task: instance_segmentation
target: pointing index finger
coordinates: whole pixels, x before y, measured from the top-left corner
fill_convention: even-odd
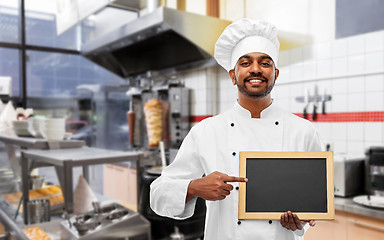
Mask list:
[[[239,177],[231,176],[227,176],[224,180],[224,182],[247,182],[248,180],[247,178]]]

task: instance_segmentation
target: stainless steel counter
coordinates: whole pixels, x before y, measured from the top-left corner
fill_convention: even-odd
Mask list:
[[[22,182],[23,186],[28,186],[28,176],[30,161],[33,161],[43,166],[47,164],[53,166],[55,166],[63,193],[65,201],[64,203],[66,211],[69,213],[73,213],[73,184],[72,179],[73,171],[73,167],[80,166],[85,167],[90,165],[110,163],[132,161],[136,161],[136,166],[140,166],[138,163],[142,157],[142,153],[138,152],[126,152],[103,149],[86,147],[81,148],[64,149],[46,150],[26,150],[22,151]],[[28,190],[27,188],[23,188],[23,208],[27,210],[27,203],[29,199]],[[24,220],[27,224],[27,211],[24,211]],[[140,173],[138,168],[138,184],[140,181],[139,177]]]
[[[54,144],[58,146],[55,148],[62,148],[60,149],[69,148],[74,148],[81,147],[85,145],[85,141],[73,140],[72,140],[49,141],[45,139],[36,138],[20,137],[13,137],[2,135],[0,133],[0,141],[5,143],[6,144],[10,144],[19,146],[23,148],[43,149],[47,149],[51,148],[49,144]]]
[[[368,217],[377,218],[383,220],[384,220],[384,210],[370,208],[357,204],[353,202],[353,197],[347,198],[335,197],[335,209],[338,210],[346,212],[358,214],[363,215]]]
[[[61,239],[124,239],[129,236],[134,238],[139,235],[143,237],[138,239],[150,239],[150,223],[143,217],[139,213],[129,210],[130,214],[120,219],[113,219],[107,227],[103,227],[99,226],[98,228],[83,236],[68,236],[68,230],[63,227],[67,225],[68,220],[66,220],[60,215],[55,215],[51,216],[51,221],[47,222],[38,223],[30,225],[25,225],[23,219],[20,215],[15,219],[14,216],[15,210],[13,206],[11,206],[5,201],[0,201],[0,223],[5,227],[7,235],[13,238],[10,239],[26,240],[30,239],[25,234],[23,230],[34,227],[39,227],[52,239],[56,240]],[[107,206],[111,204],[119,204],[119,201],[116,201],[102,195],[96,193],[96,197],[100,202],[102,206]],[[71,216],[72,222],[76,219],[76,215]],[[107,226],[105,221],[103,225]],[[95,235],[97,232],[97,238]]]

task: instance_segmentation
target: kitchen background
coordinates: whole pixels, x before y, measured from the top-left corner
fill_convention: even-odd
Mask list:
[[[107,70],[94,62],[93,55],[83,52],[90,42],[104,36],[110,37],[120,27],[143,18],[152,11],[149,6],[133,10],[114,6],[112,2],[133,2],[139,4],[146,1],[109,0],[83,1],[87,13],[82,16],[76,11],[56,11],[64,8],[70,0],[25,0],[25,35],[22,34],[20,0],[1,0],[0,8],[0,84],[11,83],[10,96],[0,91],[2,101],[12,100],[15,107],[32,107],[37,115],[66,118],[66,130],[73,133],[72,139],[84,140],[88,146],[126,151],[142,150],[145,154],[145,160],[155,160],[158,164],[161,157],[157,148],[148,148],[148,142],[142,138],[146,137],[144,119],[140,119],[140,143],[136,145],[130,142],[127,115],[137,96],[135,114],[143,114],[142,106],[147,98],[162,98],[163,102],[171,103],[170,85],[190,89],[189,104],[180,106],[189,107],[189,122],[191,126],[206,118],[223,112],[232,107],[237,97],[237,87],[233,86],[227,72],[214,62],[183,68],[141,72],[128,76]],[[244,17],[267,20],[277,26],[281,43],[279,63],[280,74],[272,94],[275,104],[303,118],[306,109],[306,118],[314,123],[324,143],[324,148],[334,151],[336,160],[343,156],[347,159],[362,158],[369,147],[376,146],[384,147],[384,23],[384,3],[379,0],[273,0],[269,1],[255,0],[169,0],[160,2],[170,9],[177,9],[201,15],[209,15],[233,22]],[[89,183],[93,191],[116,199],[123,198],[137,206],[136,185],[136,166],[107,164],[90,167]],[[378,239],[383,236],[382,212],[367,208],[363,211],[349,198],[336,198],[337,221],[319,224],[313,232],[319,239],[327,232],[336,232],[355,220],[355,214],[372,217],[376,230],[380,232]],[[56,173],[50,168],[40,168],[38,173],[47,180],[57,184]],[[9,165],[5,147],[0,143],[0,167]],[[166,157],[170,159],[175,156],[179,142],[173,148],[166,146]],[[345,181],[349,176],[339,175],[343,185],[353,185],[351,181]],[[77,183],[81,168],[75,168],[73,182]],[[179,122],[175,121],[168,125],[180,130]],[[365,236],[370,235],[359,228],[351,228]],[[348,234],[364,240],[352,230]],[[209,39],[206,35],[200,33],[199,39]],[[219,6],[219,9],[208,9],[209,6]],[[176,120],[178,114],[168,115]],[[332,236],[336,239],[348,238]]]
[[[384,67],[384,32],[378,21],[362,21],[365,12],[382,5],[374,1],[369,5],[357,0],[352,2],[339,0],[316,1],[298,0],[291,1],[277,0],[267,2],[256,0],[220,0],[219,17],[232,21],[245,17],[268,20],[277,26],[282,44],[279,61],[280,75],[272,94],[276,104],[294,113],[302,116],[305,104],[296,100],[297,97],[304,97],[307,91],[310,96],[314,96],[316,87],[319,96],[329,95],[332,100],[325,102],[325,114],[321,114],[322,102],[318,103],[318,114],[315,123],[325,144],[329,144],[336,153],[358,155],[363,155],[365,148],[374,145],[383,145],[384,139],[383,119],[384,115],[383,71]],[[26,44],[61,49],[55,53],[33,49],[27,49],[27,101],[29,105],[48,104],[35,99],[56,97],[84,99],[101,99],[93,114],[98,121],[88,121],[92,113],[87,100],[83,100],[82,107],[87,110],[79,110],[74,112],[76,120],[85,120],[86,124],[99,124],[98,130],[102,121],[106,116],[102,113],[108,104],[119,105],[125,96],[116,92],[109,95],[112,100],[109,104],[97,91],[98,86],[128,84],[125,80],[77,55],[67,54],[78,51],[80,45],[76,39],[86,42],[138,17],[138,13],[109,8],[104,15],[100,14],[97,18],[87,18],[57,37],[53,11],[54,4],[39,0],[47,8],[43,11],[32,1],[26,0]],[[191,90],[191,122],[195,123],[206,117],[220,113],[231,107],[236,97],[236,88],[232,84],[226,72],[217,66],[176,74]],[[0,47],[0,75],[12,77],[13,97],[22,96],[21,79],[19,71],[19,54],[17,49]],[[124,116],[121,116],[113,131],[119,136],[116,141],[103,141],[98,144],[110,148],[124,149],[127,144],[127,128]],[[0,16],[4,22],[18,21],[18,0],[5,0],[0,7]],[[5,42],[21,42],[17,27],[4,24],[0,39]],[[368,25],[345,32],[352,23],[346,26],[343,17],[352,14],[344,11],[343,5],[360,9],[359,14],[354,14],[354,21],[361,21],[355,26]],[[185,1],[186,11],[206,15],[206,0]],[[166,1],[167,7],[176,9],[177,1]],[[112,16],[123,21],[111,23],[105,19]],[[310,103],[306,110],[312,114],[314,104]],[[99,142],[103,137],[98,136],[94,141]],[[140,14],[145,15],[146,8]],[[121,110],[126,107],[120,105]],[[74,103],[61,104],[69,105]]]
[[[329,143],[331,148],[337,154],[345,154],[357,157],[363,156],[365,149],[371,146],[384,146],[384,34],[382,30],[335,39],[336,19],[336,1],[310,1],[300,0],[292,1],[276,0],[269,3],[262,1],[227,1],[223,4],[225,8],[221,9],[221,16],[229,20],[233,21],[242,17],[259,18],[271,21],[282,31],[282,39],[298,38],[299,45],[303,41],[311,41],[303,46],[281,51],[278,64],[280,71],[280,75],[273,90],[272,95],[276,104],[300,116],[303,114],[304,103],[296,101],[296,97],[304,97],[306,88],[311,97],[315,94],[316,86],[320,95],[330,95],[332,100],[325,102],[325,114],[321,113],[321,103],[319,103],[317,119],[313,121],[319,131],[325,145]],[[215,67],[183,75],[187,86],[194,90],[192,94],[192,113],[194,121],[222,112],[231,107],[236,98],[237,90],[232,84],[227,73],[219,67]],[[313,102],[308,106],[308,112],[312,114],[313,108]],[[312,120],[312,116],[308,114],[308,119]]]

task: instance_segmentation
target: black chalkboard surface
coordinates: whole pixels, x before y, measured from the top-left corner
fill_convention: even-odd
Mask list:
[[[333,178],[333,156],[332,152],[240,152],[240,176],[249,178],[247,183],[240,183],[239,200],[239,219],[280,219],[281,214],[287,211],[291,211],[297,214],[300,219],[334,219]]]

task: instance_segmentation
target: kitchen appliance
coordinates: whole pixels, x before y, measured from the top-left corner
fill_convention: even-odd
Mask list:
[[[85,240],[123,239],[136,239],[145,240],[150,239],[150,223],[140,214],[130,210],[117,203],[112,203],[104,206],[100,206],[97,204],[93,204],[94,210],[82,215],[73,216],[68,218],[60,223],[61,227],[61,239],[72,240],[78,239]]]
[[[179,148],[183,140],[189,131],[190,129],[190,123],[189,118],[190,116],[189,111],[189,107],[190,89],[178,86],[170,87],[168,92],[169,106],[170,107],[169,111],[170,145],[171,148]]]
[[[370,147],[366,152],[366,157],[365,161],[367,178],[366,176],[366,189],[368,194],[371,195],[380,196],[384,198],[384,147]]]
[[[143,125],[144,119],[143,106],[140,93],[137,93],[132,95],[130,105],[131,103],[131,108],[134,116],[132,126],[133,124],[134,128],[129,128],[129,132],[133,135],[132,144],[131,142],[132,147],[140,147],[142,146],[143,136]]]
[[[152,239],[156,240],[159,239],[168,239],[175,231],[175,227],[179,228],[178,234],[180,237],[183,233],[183,238],[187,240],[194,240],[200,238],[204,235],[205,217],[206,209],[205,200],[200,198],[197,199],[193,216],[184,220],[177,220],[170,218],[157,215],[150,207],[149,195],[150,189],[150,184],[157,178],[161,175],[162,167],[150,167],[145,169],[142,175],[141,181],[142,185],[140,193],[139,212],[151,222],[151,229]]]
[[[143,73],[147,71],[162,71],[166,69],[170,69],[178,71],[183,71],[201,67],[212,66],[216,65],[216,61],[212,58],[214,51],[214,46],[217,39],[223,31],[231,22],[226,20],[191,13],[184,11],[172,9],[164,7],[159,7],[153,11],[128,23],[110,31],[108,33],[84,43],[81,47],[81,54],[90,60],[116,74],[124,78]]]
[[[134,120],[134,128],[129,130],[133,132],[133,142],[132,146],[135,148],[148,148],[147,130],[145,125],[143,108],[145,103],[151,99],[157,99],[162,103],[163,115],[162,120],[163,118],[162,130],[163,134],[162,139],[165,149],[178,149],[190,129],[190,123],[189,119],[190,115],[190,90],[180,84],[174,84],[156,89],[144,89],[138,94],[131,95],[131,108],[135,117]]]
[[[356,158],[350,157],[343,155],[335,155],[334,160],[334,192],[335,196],[346,197],[358,195],[364,193],[364,157]]]

